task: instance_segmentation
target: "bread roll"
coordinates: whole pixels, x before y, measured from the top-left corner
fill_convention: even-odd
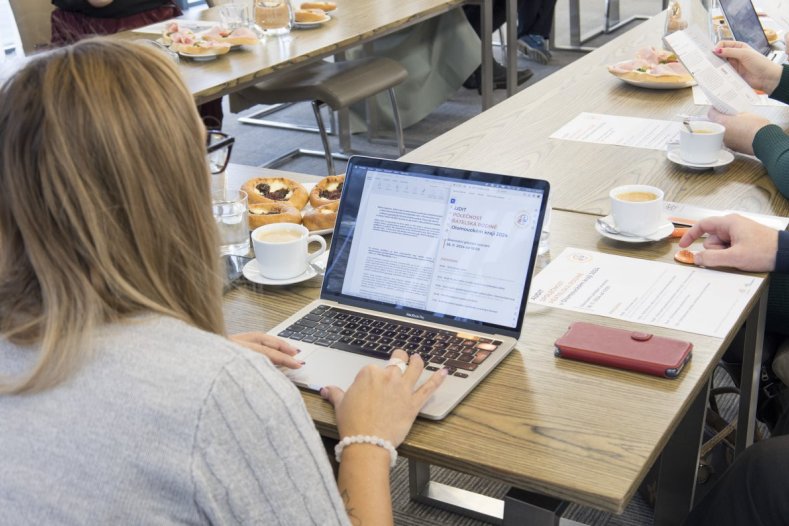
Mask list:
[[[272,203],[289,204],[300,210],[306,205],[309,196],[303,186],[292,180],[285,178],[256,178],[248,181],[241,187],[248,195],[248,202],[252,204],[265,203]]]
[[[304,226],[310,231],[330,229],[334,227],[336,220],[339,201],[335,201],[328,204],[317,207],[309,210],[304,214],[303,221]]]
[[[335,2],[327,1],[322,1],[320,2],[305,2],[300,5],[300,9],[307,10],[318,9],[327,12],[335,10],[337,6]]]
[[[296,11],[294,16],[296,22],[301,23],[310,23],[321,22],[326,20],[327,16],[325,12],[319,9],[304,9]]]
[[[290,223],[299,224],[303,221],[300,211],[291,205],[275,203],[249,204],[248,216],[249,228],[252,230],[264,225],[276,223]]]

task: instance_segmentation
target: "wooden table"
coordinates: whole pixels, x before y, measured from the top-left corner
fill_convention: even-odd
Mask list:
[[[553,343],[573,320],[602,321],[597,317],[532,305],[528,307],[525,332],[516,350],[442,422],[418,420],[399,451],[413,463],[413,476],[424,476],[424,467],[431,464],[501,481],[517,488],[618,513],[623,511],[645,474],[663,452],[661,467],[664,483],[660,489],[656,524],[676,524],[690,506],[708,379],[735,332],[721,339],[605,319],[604,324],[686,339],[694,343],[694,357],[678,380],[668,380],[554,358]],[[245,284],[225,295],[225,316],[229,332],[269,329],[319,295],[320,277],[296,286],[276,288]],[[670,262],[677,244],[667,241],[640,248],[599,238],[593,227],[593,216],[557,211],[553,217],[552,250],[555,255],[567,246]],[[333,408],[314,393],[303,392],[303,397],[321,435],[337,437]],[[753,297],[750,307],[758,312],[759,298]]]
[[[663,28],[663,15],[658,15],[616,39],[485,112],[406,155],[404,160],[546,179],[551,182],[553,208],[605,215],[609,212],[608,191],[615,186],[634,183],[655,185],[663,189],[667,199],[717,209],[737,209],[785,216],[789,214],[789,203],[782,197],[758,160],[739,155],[727,168],[703,172],[690,172],[668,161],[662,151],[549,139],[551,134],[580,113],[587,112],[669,120],[678,120],[677,113],[706,114],[706,107],[694,106],[690,89],[664,91],[640,89],[626,84],[607,72],[606,66],[631,58],[637,49],[648,46],[659,46]],[[789,110],[774,107],[769,113],[772,120],[785,128],[789,126]]]
[[[181,71],[190,90],[198,104],[218,98],[253,84],[272,74],[342,53],[347,50],[469,4],[481,5],[482,48],[483,109],[492,106],[492,0],[381,0],[374,2],[363,0],[343,0],[332,14],[332,19],[317,30],[302,31],[294,30],[286,37],[265,37],[258,46],[245,46],[240,50],[211,62],[195,62],[181,59]],[[218,19],[218,12],[215,8],[201,11],[189,17],[211,20]],[[151,38],[151,35],[128,31],[119,34],[119,38],[134,39]],[[513,65],[516,61],[516,46],[512,45],[508,59]],[[512,7],[514,13],[514,0],[506,0]]]

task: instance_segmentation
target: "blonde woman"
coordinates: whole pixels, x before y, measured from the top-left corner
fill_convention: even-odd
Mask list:
[[[0,399],[0,524],[168,523],[217,524],[386,524],[392,522],[388,478],[393,449],[404,439],[420,407],[444,378],[439,374],[414,391],[423,364],[417,356],[406,366],[364,369],[346,394],[333,387],[322,392],[336,407],[339,432],[349,443],[342,452],[339,479],[336,484],[319,438],[296,388],[263,356],[224,337],[214,223],[209,211],[210,195],[204,132],[192,101],[172,63],[153,48],[90,39],[33,59],[0,88]],[[246,344],[294,368],[293,351],[275,339],[246,334]]]

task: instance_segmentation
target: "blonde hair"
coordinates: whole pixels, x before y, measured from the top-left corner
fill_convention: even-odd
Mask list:
[[[210,214],[210,179],[205,158],[205,135],[192,99],[172,62],[153,47],[104,39],[90,39],[36,58],[0,87],[0,293],[0,335],[19,345],[36,345],[39,353],[34,367],[20,378],[0,378],[0,394],[41,390],[63,380],[76,366],[87,350],[91,333],[96,326],[150,311],[177,318],[218,335],[224,332],[215,224]]]

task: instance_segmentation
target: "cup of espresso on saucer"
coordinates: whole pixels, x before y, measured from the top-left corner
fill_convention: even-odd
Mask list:
[[[275,223],[262,226],[254,230],[251,237],[259,271],[262,276],[271,279],[290,279],[304,274],[307,270],[309,263],[326,251],[327,247],[325,239],[318,235],[311,235],[305,226],[288,223]],[[313,252],[309,252],[309,244],[314,242],[320,245],[319,249]]]
[[[685,162],[695,164],[711,164],[718,161],[723,146],[723,142],[725,127],[717,123],[706,121],[693,121],[680,128],[680,145],[679,150],[680,156]]]
[[[611,213],[616,229],[623,233],[638,236],[647,236],[653,233],[666,223],[663,208],[664,192],[658,188],[646,185],[626,185],[613,188],[609,194],[611,205]]]

